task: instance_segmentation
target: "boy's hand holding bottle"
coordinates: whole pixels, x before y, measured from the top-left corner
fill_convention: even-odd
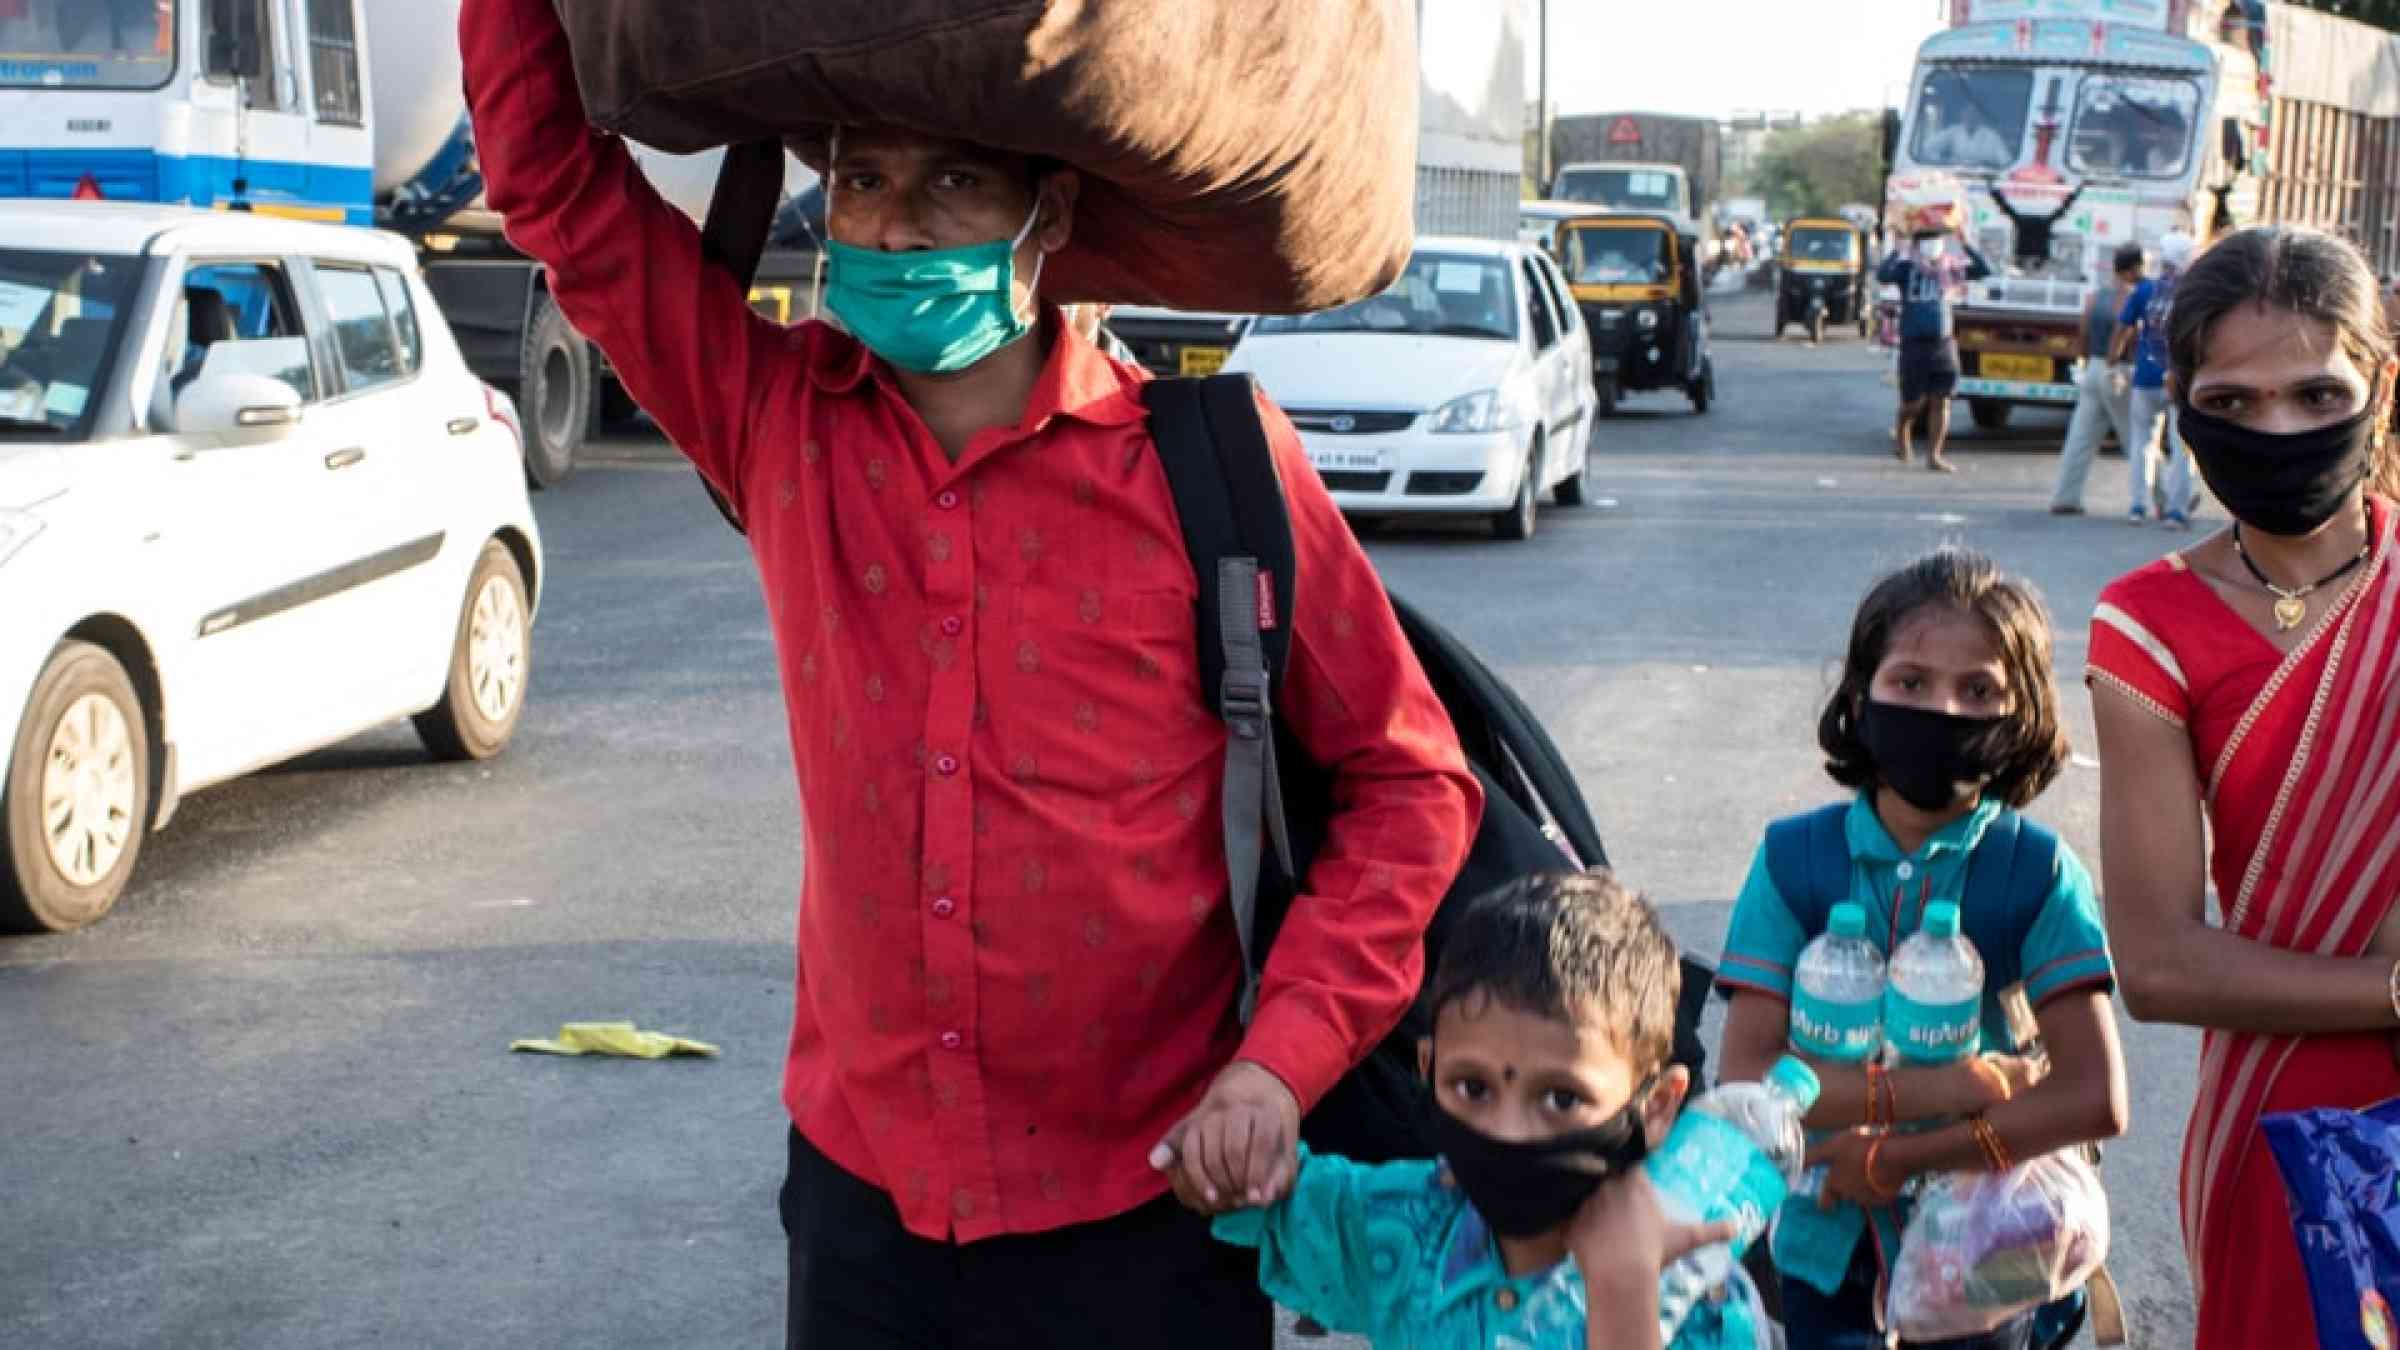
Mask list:
[[[1659,1276],[1671,1263],[1701,1246],[1734,1240],[1739,1234],[1734,1222],[1680,1223],[1666,1214],[1647,1175],[1636,1169],[1602,1183],[1576,1213],[1568,1229],[1568,1248],[1587,1287],[1587,1327],[1591,1346],[1640,1347],[1657,1345]]]

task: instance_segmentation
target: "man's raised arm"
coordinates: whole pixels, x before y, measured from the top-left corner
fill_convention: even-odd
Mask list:
[[[599,346],[632,396],[739,510],[760,362],[784,343],[783,331],[750,311],[743,288],[729,274],[705,261],[696,227],[652,188],[622,141],[591,128],[581,107],[566,38],[549,0],[465,0],[459,21],[465,84],[488,200],[504,218],[509,242],[547,267],[552,295],[576,329]]]

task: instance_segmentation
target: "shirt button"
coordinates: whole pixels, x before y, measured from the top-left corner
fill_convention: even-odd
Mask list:
[[[1518,1296],[1515,1289],[1504,1287],[1496,1292],[1495,1300],[1500,1312],[1509,1313],[1514,1311],[1518,1303]]]
[[[939,1038],[941,1048],[954,1051],[960,1049],[963,1044],[963,1037],[958,1031],[944,1031]]]
[[[1896,874],[1899,880],[1906,881],[1913,877],[1915,870],[1910,862],[1903,860],[1896,866]]]
[[[947,919],[953,916],[956,908],[954,900],[949,896],[945,895],[937,898],[931,904],[932,913],[938,918]]]
[[[964,623],[962,618],[955,615],[944,617],[941,623],[942,632],[947,636],[956,637],[963,633]]]
[[[934,764],[937,773],[944,776],[954,775],[959,770],[959,762],[955,756],[945,753],[936,757]]]
[[[946,510],[956,509],[959,499],[955,491],[945,490],[937,495],[936,504],[939,509]]]

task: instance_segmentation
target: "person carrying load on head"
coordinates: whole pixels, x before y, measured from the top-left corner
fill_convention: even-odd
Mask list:
[[[1297,744],[1335,779],[1329,833],[1274,943],[1246,1022],[1234,1008],[1246,974],[1229,907],[1218,792],[1228,733],[1201,698],[1193,615],[1198,586],[1145,415],[1139,369],[1101,355],[1051,300],[1112,297],[1045,293],[1092,180],[1061,162],[891,126],[848,120],[815,149],[829,189],[827,306],[839,322],[782,327],[751,312],[735,270],[713,264],[691,222],[653,193],[620,141],[590,126],[552,0],[468,0],[461,17],[465,75],[490,200],[515,244],[547,266],[555,299],[747,529],[777,647],[805,821],[796,1008],[782,1094],[793,1125],[781,1209],[790,1247],[789,1343],[843,1349],[954,1343],[1269,1347],[1273,1320],[1248,1253],[1212,1241],[1204,1214],[1273,1201],[1291,1184],[1300,1116],[1398,1020],[1419,983],[1423,932],[1474,835],[1482,794],[1377,579],[1280,412],[1259,399],[1310,603],[1290,618],[1290,657],[1277,711]]]

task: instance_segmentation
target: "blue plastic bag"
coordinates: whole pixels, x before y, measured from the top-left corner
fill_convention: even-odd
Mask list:
[[[2390,1350],[2400,1343],[2400,1327],[2393,1310],[2400,1302],[2400,1098],[2359,1111],[2325,1108],[2264,1116],[2262,1125],[2287,1189],[2295,1237],[2308,1279],[2320,1346],[2330,1350]]]

